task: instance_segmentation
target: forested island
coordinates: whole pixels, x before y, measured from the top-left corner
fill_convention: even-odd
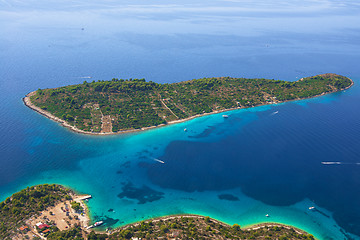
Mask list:
[[[340,75],[328,73],[304,78],[294,82],[277,80],[222,77],[214,78],[206,78],[168,84],[160,84],[151,81],[147,82],[143,79],[113,79],[109,81],[96,81],[50,89],[39,89],[27,95],[24,99],[25,104],[36,111],[78,132],[94,134],[107,134],[138,130],[182,121],[206,114],[216,113],[239,108],[247,108],[261,105],[279,103],[286,101],[304,99],[349,88],[353,83],[351,79]]]
[[[91,240],[144,239],[260,239],[315,239],[312,235],[294,227],[273,223],[266,223],[257,225],[247,228],[242,228],[237,223],[231,226],[211,218],[197,215],[185,215],[167,216],[160,218],[152,219],[124,226],[119,228],[113,229],[104,222],[107,231],[99,232],[96,227],[89,225],[90,221],[86,207],[83,200],[92,197],[89,195],[78,196],[72,191],[60,185],[50,184],[44,184],[35,186],[29,187],[14,194],[4,201],[0,203],[0,239],[8,240],[13,239],[50,239],[73,240],[87,239]]]

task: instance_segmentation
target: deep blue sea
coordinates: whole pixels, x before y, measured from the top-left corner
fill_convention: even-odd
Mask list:
[[[189,213],[206,215],[231,224],[237,223],[243,226],[269,221],[290,224],[305,230],[320,239],[360,239],[360,3],[353,0],[272,0],[211,0],[137,1],[87,0],[67,1],[51,0],[1,0],[0,8],[0,201],[26,186],[44,183],[59,183],[94,197],[88,203],[93,221],[105,220],[105,227],[114,227],[154,217],[172,214]],[[277,79],[295,81],[301,78],[324,73],[338,73],[352,78],[356,85],[345,91],[311,99],[227,112],[230,118],[224,119],[221,114],[202,117],[187,122],[138,133],[112,136],[90,136],[73,133],[24,106],[21,100],[26,94],[39,88],[49,88],[95,80],[108,80],[112,78],[142,78],[160,83],[169,83],[204,77],[218,77],[223,76]],[[320,162],[335,162],[340,163],[324,165]],[[311,205],[317,208],[312,211],[308,210]]]

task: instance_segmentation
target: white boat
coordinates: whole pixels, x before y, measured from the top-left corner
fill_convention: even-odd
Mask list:
[[[264,215],[267,217],[269,217],[269,214]]]
[[[230,116],[226,115],[222,115],[223,118],[228,118]]]
[[[163,164],[165,163],[165,162],[159,159],[154,158],[154,160]]]
[[[99,222],[96,222],[92,225],[88,226],[87,229],[93,228],[101,225],[105,222],[101,221],[97,221]]]
[[[184,132],[187,132],[187,130],[188,129],[184,128]]]
[[[308,210],[311,210],[316,209],[314,208],[316,207],[312,206],[308,208],[310,209]]]
[[[93,226],[95,227],[99,226],[103,224],[103,221],[97,221],[99,222],[95,222]]]

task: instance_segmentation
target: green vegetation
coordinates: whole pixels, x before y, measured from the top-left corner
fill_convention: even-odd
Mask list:
[[[304,239],[314,239],[313,236],[301,231],[296,230],[292,227],[280,226],[265,226],[252,230],[242,230],[238,224],[231,226],[206,217],[172,217],[165,220],[156,220],[137,223],[124,228],[110,235],[108,239],[131,239],[131,237],[145,239],[226,239]]]
[[[87,240],[104,240],[108,239],[108,235],[106,234],[99,234],[92,231],[88,233],[82,230],[80,226],[78,226],[78,225],[68,230],[54,232],[48,235],[47,238],[49,240],[81,240],[85,239],[84,237],[85,235]]]
[[[47,237],[48,240],[64,240],[68,239],[81,240],[83,239],[82,230],[80,227],[81,226],[77,226],[65,231],[57,231],[49,234]]]
[[[115,230],[113,234],[101,234],[93,232],[87,233],[83,231],[78,225],[73,228],[65,231],[51,233],[51,234],[46,237],[50,240],[53,239],[60,239],[64,240],[69,239],[83,239],[85,235],[87,239],[100,240],[104,240],[106,239],[113,240],[137,238],[146,239],[270,239],[294,240],[298,239],[309,240],[314,240],[314,236],[287,226],[269,224],[269,226],[264,226],[251,230],[242,230],[238,224],[230,226],[207,217],[176,217],[163,220],[151,220],[133,224],[120,229]]]
[[[84,210],[82,206],[81,206],[79,202],[72,201],[71,203],[71,207],[77,212],[82,212]]]
[[[4,201],[0,203],[0,239],[11,239],[13,235],[17,234],[19,228],[24,225],[25,221],[34,215],[38,214],[42,211],[51,206],[53,206],[58,202],[65,199],[71,199],[70,194],[69,196],[70,190],[65,189],[61,186],[53,184],[51,185],[45,184],[26,188],[14,194],[8,198]]]
[[[226,109],[250,107],[289,100],[303,99],[326,93],[338,91],[351,85],[351,79],[335,74],[323,74],[317,76],[305,78],[295,82],[290,82],[277,80],[234,78],[227,77],[198,79],[178,83],[166,84],[160,84],[152,82],[147,82],[143,79],[136,79],[124,80],[114,79],[110,81],[86,82],[82,84],[67,86],[53,89],[39,89],[30,99],[33,104],[78,128],[88,132],[116,132],[120,131],[160,125],[176,120],[183,119],[199,114],[209,113]]]

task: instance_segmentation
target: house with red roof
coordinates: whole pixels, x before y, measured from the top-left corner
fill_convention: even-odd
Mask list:
[[[40,229],[50,228],[50,226],[46,224],[42,224],[38,226],[39,229],[42,230]]]

